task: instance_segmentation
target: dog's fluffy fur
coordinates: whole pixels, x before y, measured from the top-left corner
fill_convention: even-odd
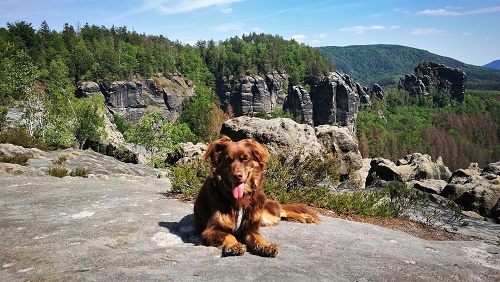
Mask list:
[[[212,164],[210,176],[206,179],[199,193],[194,206],[194,215],[197,232],[201,234],[201,243],[208,246],[214,246],[222,248],[223,255],[243,255],[248,248],[250,252],[263,256],[275,257],[278,253],[278,245],[266,243],[259,233],[259,226],[276,225],[281,219],[290,220],[306,223],[320,223],[319,217],[307,207],[300,205],[281,205],[274,201],[267,201],[262,189],[265,165],[269,155],[265,146],[254,140],[247,139],[236,142],[227,137],[222,137],[209,145],[204,156],[205,160],[210,158]],[[238,225],[238,213],[242,214],[240,223]]]

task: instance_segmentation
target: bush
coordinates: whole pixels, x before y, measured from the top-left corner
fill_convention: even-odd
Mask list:
[[[56,166],[48,168],[47,173],[52,176],[62,178],[69,175],[69,172],[67,168],[60,166]]]
[[[319,185],[326,186],[331,186],[337,184],[340,180],[340,176],[337,170],[340,164],[337,158],[332,154],[328,154],[324,156],[313,154],[301,161],[298,155],[292,158],[287,159],[284,157],[271,156],[266,166],[265,179],[263,186],[266,193],[272,193],[273,190],[278,189],[294,190],[302,188],[313,188]]]
[[[75,177],[82,177],[87,178],[89,173],[89,172],[88,168],[82,167],[78,167],[71,171],[70,176]]]
[[[172,181],[172,193],[182,194],[189,197],[194,199],[198,193],[205,179],[209,174],[210,164],[199,159],[190,163],[176,166],[170,168],[168,175]]]
[[[0,156],[0,162],[7,163],[11,163],[18,164],[24,166],[26,166],[29,159],[29,158],[30,157],[25,154],[15,154],[12,156]]]
[[[131,123],[127,122],[124,118],[117,114],[114,114],[114,123],[116,124],[118,131],[119,131],[123,134],[125,134],[125,132],[129,130],[133,127]]]
[[[41,140],[31,137],[26,129],[22,128],[10,128],[0,132],[0,143],[9,143],[14,145],[21,146],[27,148],[37,148],[41,150],[47,150],[47,147]]]

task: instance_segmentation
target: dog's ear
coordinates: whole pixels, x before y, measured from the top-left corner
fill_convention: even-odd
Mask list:
[[[209,158],[210,158],[212,165],[215,166],[220,162],[219,158],[222,152],[226,147],[232,141],[229,137],[225,136],[213,142],[208,146],[207,150],[204,155],[203,158],[204,161]]]
[[[264,166],[268,159],[269,155],[269,153],[265,145],[262,144],[252,139],[248,139],[244,141],[252,148],[252,153],[255,160],[256,161],[262,166]]]

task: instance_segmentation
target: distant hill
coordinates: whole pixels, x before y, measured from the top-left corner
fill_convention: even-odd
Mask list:
[[[397,45],[389,45],[381,44],[379,45],[357,45],[342,47],[333,46],[317,47],[316,49],[326,57],[331,60],[338,70],[349,75],[355,80],[363,85],[368,85],[377,83],[384,87],[396,86],[400,78],[406,74],[412,74],[415,68],[421,60],[430,61],[434,61],[452,67],[462,69],[467,75],[467,89],[500,90],[500,71],[478,66],[470,65],[451,58],[431,53],[425,50],[409,47]]]
[[[493,61],[483,66],[483,67],[493,69],[500,70],[500,60],[496,60],[494,61]]]

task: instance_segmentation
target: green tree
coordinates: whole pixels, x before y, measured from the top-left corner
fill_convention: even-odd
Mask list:
[[[96,141],[101,141],[102,137],[104,137],[104,115],[106,110],[104,107],[105,103],[104,96],[96,94],[89,98],[79,99],[75,98],[76,122],[75,127],[75,136],[81,149],[83,147],[87,140]]]
[[[79,38],[77,43],[73,48],[73,52],[71,52],[71,62],[73,67],[71,71],[74,77],[76,82],[80,81],[91,69],[93,62],[93,56],[91,52],[87,48],[83,40]]]
[[[180,119],[180,123],[186,123],[194,134],[200,139],[207,142],[211,141],[218,137],[221,123],[226,119],[224,114],[216,104],[216,99],[212,92],[206,87],[197,87],[195,91],[196,95],[191,100],[181,114]]]
[[[125,132],[125,137],[127,141],[144,147],[150,153],[150,163],[156,167],[164,166],[164,160],[167,153],[177,152],[180,149],[178,144],[194,140],[195,137],[186,124],[173,124],[169,122],[164,114],[158,111],[150,111],[132,128]]]
[[[77,122],[77,117],[74,104],[75,98],[73,94],[76,88],[72,85],[69,75],[69,70],[62,60],[58,59],[51,62],[49,68],[50,75],[46,81],[46,95],[43,101],[43,105],[44,117],[41,121],[36,133],[37,137],[42,139],[47,145],[55,147],[72,147],[75,141],[75,125]]]

